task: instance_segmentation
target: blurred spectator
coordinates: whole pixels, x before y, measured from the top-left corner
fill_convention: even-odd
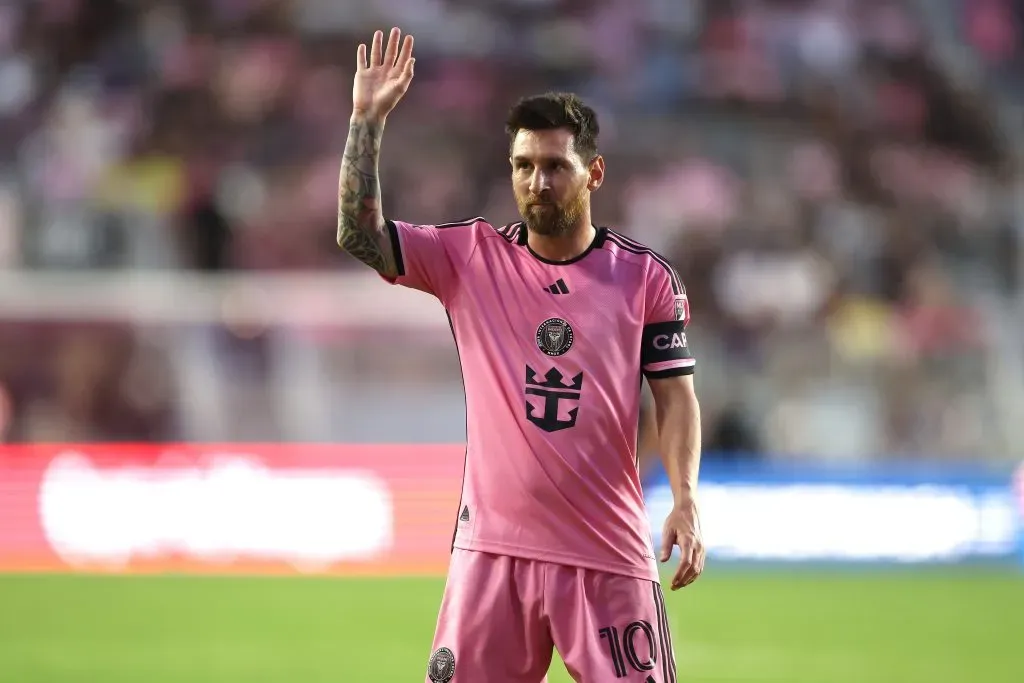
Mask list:
[[[751,390],[715,400],[705,419],[707,449],[847,457],[916,452],[1000,453],[1007,446],[976,420],[991,394],[986,360],[999,351],[980,303],[1012,297],[1019,225],[1000,197],[1023,183],[997,123],[1000,98],[1017,93],[1011,67],[1021,65],[1022,3],[1012,0],[934,4],[932,19],[949,16],[976,56],[1005,78],[970,96],[945,68],[918,4],[892,0],[491,0],[479,4],[462,0],[137,2],[81,0],[6,4],[0,10],[0,211],[0,264],[54,269],[335,270],[353,266],[333,248],[336,173],[345,137],[355,45],[392,21],[415,33],[420,54],[414,88],[389,123],[382,170],[388,214],[423,223],[485,213],[496,225],[515,220],[501,124],[506,107],[527,91],[576,89],[599,110],[610,177],[596,200],[600,218],[672,257],[690,291],[701,392],[742,383]],[[10,385],[17,438],[175,438],[173,387],[141,361],[118,363],[103,343],[50,330],[64,341],[31,372],[0,362],[0,381]],[[311,346],[328,358],[351,346],[324,334]],[[212,344],[167,353],[236,354]],[[292,359],[294,339],[260,352]],[[37,347],[24,340],[6,345],[20,359]]]

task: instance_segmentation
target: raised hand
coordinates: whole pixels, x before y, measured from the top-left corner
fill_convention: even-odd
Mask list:
[[[412,56],[414,40],[409,34],[403,40],[399,28],[392,28],[386,47],[382,50],[383,32],[379,31],[374,33],[368,61],[366,44],[360,44],[357,51],[357,71],[354,79],[353,94],[353,115],[382,122],[406,93],[413,77],[415,60]]]

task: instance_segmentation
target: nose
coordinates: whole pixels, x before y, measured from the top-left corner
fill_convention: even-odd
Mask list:
[[[550,190],[550,181],[549,174],[542,169],[538,169],[532,174],[529,189],[532,195],[539,198]]]

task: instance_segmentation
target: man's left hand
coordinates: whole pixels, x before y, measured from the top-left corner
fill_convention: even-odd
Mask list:
[[[675,506],[666,519],[663,530],[660,562],[666,562],[671,558],[673,546],[679,545],[680,551],[680,563],[671,583],[671,590],[677,590],[690,584],[698,578],[703,570],[705,562],[705,550],[701,533],[696,500],[689,499]]]

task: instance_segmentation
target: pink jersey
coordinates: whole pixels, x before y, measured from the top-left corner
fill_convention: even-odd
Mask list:
[[[690,314],[682,282],[666,260],[651,250],[611,230],[601,227],[592,246],[571,262],[548,262],[529,248],[523,223],[497,228],[480,218],[432,227],[389,221],[400,275],[394,282],[436,295],[447,311],[462,365],[467,401],[467,453],[454,547],[551,562],[653,580],[659,579],[637,466],[641,374],[653,378],[693,373],[694,363],[683,332]]]

